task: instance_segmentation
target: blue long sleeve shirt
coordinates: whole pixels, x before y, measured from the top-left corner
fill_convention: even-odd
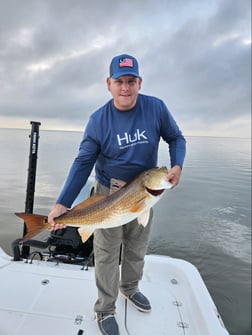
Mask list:
[[[109,187],[110,179],[114,178],[123,180],[127,182],[133,179],[140,173],[146,170],[157,166],[159,140],[161,138],[168,143],[171,167],[178,165],[182,167],[184,161],[186,149],[186,143],[185,139],[171,114],[163,101],[155,97],[138,94],[136,105],[131,110],[125,111],[121,111],[115,108],[113,100],[108,101],[105,105],[92,114],[87,125],[80,145],[79,152],[73,163],[66,181],[57,202],[69,208],[85,184],[94,166],[96,178],[104,186]]]

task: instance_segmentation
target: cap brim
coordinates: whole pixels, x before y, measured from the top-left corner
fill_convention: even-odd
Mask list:
[[[136,72],[130,71],[126,71],[124,72],[118,72],[112,75],[111,77],[112,79],[116,79],[123,76],[130,75],[135,76],[133,77],[141,78]]]

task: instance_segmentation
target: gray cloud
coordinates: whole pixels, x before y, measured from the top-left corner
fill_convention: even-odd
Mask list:
[[[0,1],[0,118],[1,126],[9,125],[13,119],[22,125],[32,119],[44,120],[47,126],[51,124],[60,128],[69,127],[81,129],[91,112],[111,98],[105,85],[110,60],[116,54],[126,52],[131,53],[138,58],[143,79],[143,93],[159,96],[163,99],[178,120],[185,133],[195,134],[204,132],[208,135],[220,135],[249,136],[250,132],[248,122],[251,110],[251,68],[250,1],[218,0],[210,2],[197,0],[188,2],[180,1],[157,1],[153,7],[153,1],[116,2],[112,1],[81,1],[59,0],[49,1],[25,0],[21,2],[17,0]]]

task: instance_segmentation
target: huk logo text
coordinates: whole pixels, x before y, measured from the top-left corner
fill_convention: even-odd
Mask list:
[[[131,144],[141,143],[145,143],[148,142],[148,137],[145,135],[146,131],[147,130],[140,131],[138,128],[134,134],[128,134],[126,131],[123,136],[119,136],[121,135],[117,134],[117,140],[120,147],[125,146],[127,146]]]

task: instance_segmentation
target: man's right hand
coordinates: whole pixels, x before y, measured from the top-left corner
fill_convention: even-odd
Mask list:
[[[49,229],[49,231],[53,231],[54,230],[66,228],[66,225],[62,224],[57,224],[54,220],[54,219],[67,212],[67,207],[64,206],[60,204],[56,204],[49,214],[48,217],[48,222],[51,226]]]

